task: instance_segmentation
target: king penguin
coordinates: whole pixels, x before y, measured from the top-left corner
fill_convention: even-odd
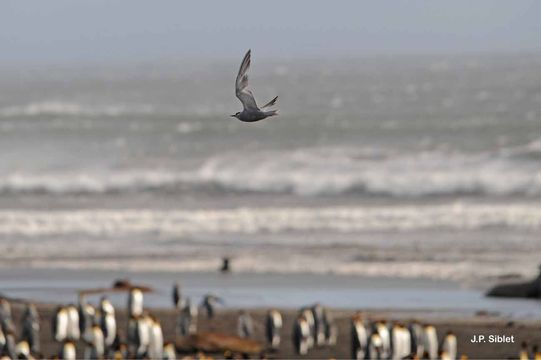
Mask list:
[[[104,345],[107,353],[111,348],[116,338],[117,330],[115,315],[115,311],[114,307],[107,297],[103,296],[100,301],[100,326],[102,330],[104,338]]]
[[[315,344],[318,346],[322,346],[326,344],[325,327],[324,310],[320,303],[316,303],[311,307],[312,315],[314,319],[314,330]]]
[[[352,316],[351,321],[351,358],[357,360],[365,359],[367,355],[368,345],[368,332],[363,321],[362,313],[358,312]]]
[[[165,344],[164,343],[163,354],[163,360],[176,360],[177,358],[176,349],[174,343],[169,342]]]
[[[152,328],[152,321],[147,313],[143,313],[143,315],[137,318],[137,331],[138,347],[136,353],[138,358],[142,358],[148,354],[148,350],[150,342],[150,337]]]
[[[381,341],[382,346],[381,350],[381,354],[382,358],[386,359],[391,357],[391,341],[390,332],[386,320],[382,320],[375,323],[375,331],[379,334]]]
[[[457,357],[457,340],[456,336],[452,331],[448,331],[443,340],[441,345],[441,349],[442,351],[447,353],[449,359],[451,360],[455,360]]]
[[[22,321],[22,330],[21,335],[22,339],[28,343],[30,352],[33,354],[36,354],[40,352],[40,339],[39,335],[40,331],[40,327],[39,316],[35,306],[32,304],[28,304],[25,309]]]
[[[208,318],[210,319],[214,317],[215,311],[215,307],[217,303],[223,304],[223,300],[220,298],[216,296],[210,294],[206,294],[208,295],[205,295],[200,306],[206,311],[207,317]]]
[[[396,323],[392,328],[391,332],[392,348],[392,359],[399,360],[404,358],[408,356],[412,353],[411,348],[411,336],[409,330],[401,323]]]
[[[302,312],[297,318],[294,325],[293,334],[293,341],[296,352],[299,355],[306,355],[309,348],[310,330],[308,322]]]
[[[424,355],[424,332],[423,327],[418,321],[414,321],[409,324],[409,329],[411,336],[411,350],[413,354],[420,358]]]
[[[128,325],[126,334],[128,349],[128,353],[133,356],[138,353],[139,345],[139,339],[138,318],[131,316],[128,321]]]
[[[163,359],[163,351],[164,345],[162,328],[157,318],[153,317],[149,317],[150,321],[149,345],[148,348],[148,357],[151,359]]]
[[[308,326],[308,332],[307,345],[308,349],[310,349],[314,347],[315,343],[315,320],[313,316],[313,314],[310,308],[301,308],[301,314],[304,318]]]
[[[61,306],[58,306],[53,317],[52,325],[53,335],[54,339],[58,342],[64,343],[63,342],[68,339],[68,324],[69,322],[67,309]]]
[[[93,326],[91,330],[91,335],[89,341],[87,343],[84,354],[84,359],[100,359],[104,357],[105,353],[105,348],[103,332],[101,328],[97,322]]]
[[[10,303],[6,299],[2,298],[1,300],[0,298],[0,325],[4,334],[6,334],[11,331],[11,332],[15,332],[15,327],[13,322]]]
[[[6,344],[6,337],[3,331],[1,325],[0,328],[0,353],[3,348],[4,350],[4,348]]]
[[[380,359],[386,359],[388,358],[383,356],[383,343],[381,338],[378,332],[376,331],[370,335],[368,345],[368,350],[367,359],[373,360]]]
[[[278,310],[272,309],[267,313],[266,322],[266,336],[267,342],[269,346],[272,351],[276,351],[279,349],[280,343],[281,330],[283,325],[283,321],[282,316]]]
[[[67,316],[67,339],[71,340],[75,342],[79,340],[80,336],[80,327],[79,314],[78,310],[74,304],[69,304],[65,309]]]
[[[85,342],[90,338],[91,334],[91,330],[93,325],[96,313],[96,310],[93,305],[87,303],[84,297],[81,296],[79,299],[79,304],[78,308],[79,316],[79,330],[82,338]]]
[[[26,340],[23,340],[16,344],[15,351],[18,360],[19,359],[33,360],[34,358],[30,349],[30,345],[29,344]]]
[[[254,325],[253,320],[249,313],[243,310],[241,310],[239,314],[238,320],[237,323],[237,333],[239,337],[244,338],[251,338],[253,334],[254,329]]]
[[[197,331],[198,309],[196,305],[191,302],[190,298],[187,298],[184,302],[183,308],[180,311],[177,323],[178,333],[182,336],[194,335]]]
[[[330,311],[324,308],[323,313],[323,320],[325,340],[324,344],[329,345],[327,346],[332,346],[336,345],[337,341],[338,333],[338,328]]]
[[[530,355],[529,353],[528,346],[527,342],[523,341],[521,344],[521,349],[518,356],[519,360],[526,360],[530,359]]]
[[[532,348],[533,355],[533,359],[536,360],[541,360],[541,351],[540,353],[538,345],[534,345]]]
[[[117,343],[112,352],[112,358],[115,360],[129,359],[130,356],[127,345],[124,343],[119,343],[121,342]]]
[[[431,325],[425,325],[423,329],[423,344],[425,355],[431,360],[436,360],[438,357],[438,341],[437,332],[435,327]]]
[[[12,359],[16,359],[17,358],[16,349],[16,344],[15,335],[13,331],[9,330],[5,333],[6,342],[3,351],[3,355],[8,357]]]
[[[129,316],[132,316],[137,317],[142,315],[143,313],[143,295],[142,291],[138,288],[132,288],[129,293],[128,300],[128,308]]]
[[[63,343],[59,354],[59,358],[65,360],[75,360],[77,359],[76,348],[75,343],[71,341],[68,340]]]

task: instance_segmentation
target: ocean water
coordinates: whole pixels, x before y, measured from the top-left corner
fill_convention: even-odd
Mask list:
[[[213,271],[224,255],[233,258],[233,271],[265,273],[330,273],[382,277],[418,277],[484,283],[503,277],[525,277],[535,275],[541,258],[541,55],[413,56],[348,59],[264,60],[254,56],[250,80],[260,104],[277,95],[280,116],[256,124],[244,124],[228,116],[240,110],[232,85],[238,65],[235,61],[171,61],[162,63],[0,68],[0,266],[156,271]]]

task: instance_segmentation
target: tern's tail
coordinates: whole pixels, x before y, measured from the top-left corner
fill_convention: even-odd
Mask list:
[[[269,111],[265,111],[264,113],[267,117],[274,116],[278,115],[278,111],[276,110],[273,110]]]

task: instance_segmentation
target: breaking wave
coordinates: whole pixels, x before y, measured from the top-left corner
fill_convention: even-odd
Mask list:
[[[252,154],[227,154],[210,157],[196,168],[175,170],[151,169],[114,170],[99,172],[81,171],[77,172],[11,173],[0,177],[0,192],[5,194],[22,192],[56,194],[83,193],[87,194],[118,193],[146,191],[190,192],[207,191],[291,194],[302,196],[334,196],[338,195],[379,196],[414,198],[430,196],[455,196],[464,195],[494,197],[510,195],[528,197],[541,196],[541,168],[538,161],[523,159],[524,153],[516,154],[471,154],[434,152],[425,152],[399,155],[366,150],[322,149],[307,149],[289,152],[277,151]]]

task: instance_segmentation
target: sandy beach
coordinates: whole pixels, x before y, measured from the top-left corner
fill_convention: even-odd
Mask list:
[[[312,349],[305,358],[350,358],[350,317],[357,310],[364,311],[369,320],[383,319],[390,321],[430,323],[436,326],[440,340],[451,329],[457,336],[459,354],[465,354],[471,359],[499,359],[516,358],[522,342],[526,341],[530,347],[538,343],[541,336],[541,324],[538,311],[539,303],[534,300],[514,300],[485,298],[481,289],[465,289],[450,282],[435,282],[424,279],[374,279],[358,277],[339,277],[332,275],[289,274],[280,276],[275,274],[249,274],[189,273],[84,271],[60,269],[29,269],[13,268],[0,274],[0,285],[7,296],[37,302],[40,316],[42,349],[44,355],[50,357],[58,353],[60,346],[52,340],[51,319],[57,303],[77,303],[77,291],[86,288],[110,286],[113,279],[129,278],[136,284],[154,286],[154,292],[145,295],[145,306],[160,320],[166,341],[175,341],[177,315],[171,304],[170,293],[172,282],[181,280],[183,294],[198,303],[202,295],[208,292],[216,294],[225,299],[225,306],[218,307],[216,318],[209,320],[201,313],[198,320],[198,331],[236,335],[239,309],[247,309],[256,322],[254,339],[264,344],[264,317],[269,308],[278,307],[285,317],[280,352],[266,354],[273,358],[296,358],[292,342],[293,323],[299,307],[319,301],[330,309],[338,327],[338,340],[336,346]],[[126,338],[126,293],[107,293],[115,306],[120,339]],[[470,339],[480,335],[502,335],[514,337],[514,343],[491,343],[473,344]],[[15,324],[19,324],[23,307],[23,302],[13,302],[12,307]],[[97,294],[87,298],[90,303],[97,304],[101,295]],[[78,350],[82,351],[84,344],[78,343]],[[218,357],[224,354],[212,354]]]
[[[517,321],[512,321],[488,315],[478,315],[467,317],[439,318],[432,318],[430,322],[436,326],[439,338],[450,329],[457,335],[459,354],[465,354],[471,359],[500,359],[517,358],[521,342],[525,341],[533,345],[541,339],[541,324],[525,320]],[[331,310],[336,317],[339,335],[337,345],[312,349],[304,358],[317,359],[337,358],[341,359],[350,358],[350,344],[349,321],[352,310]],[[203,317],[199,317],[199,331],[208,331],[236,335],[236,328],[238,311],[233,309],[219,311],[214,319],[210,320]],[[59,353],[59,344],[54,341],[51,334],[51,319],[54,309],[53,305],[41,304],[37,307],[41,318],[41,330],[40,334],[43,354],[49,358]],[[277,353],[266,355],[272,358],[301,358],[295,354],[291,339],[295,310],[282,310],[284,317],[284,327],[282,333],[282,343],[280,349]],[[173,309],[151,309],[152,313],[158,317],[162,325],[166,341],[174,341],[176,315]],[[406,312],[367,312],[368,317],[376,319],[398,320],[407,322],[415,319],[423,322],[426,318]],[[490,334],[514,336],[514,343],[494,343],[474,344],[470,341],[474,335],[487,335],[487,339]],[[263,326],[266,309],[254,309],[250,312],[257,324],[254,339],[264,343],[264,333]],[[123,309],[118,309],[116,314],[121,338],[125,336],[127,320]],[[18,322],[21,316],[22,305],[12,304],[14,320]],[[77,351],[82,351],[83,345],[79,342]],[[219,358],[222,354],[212,354]]]

